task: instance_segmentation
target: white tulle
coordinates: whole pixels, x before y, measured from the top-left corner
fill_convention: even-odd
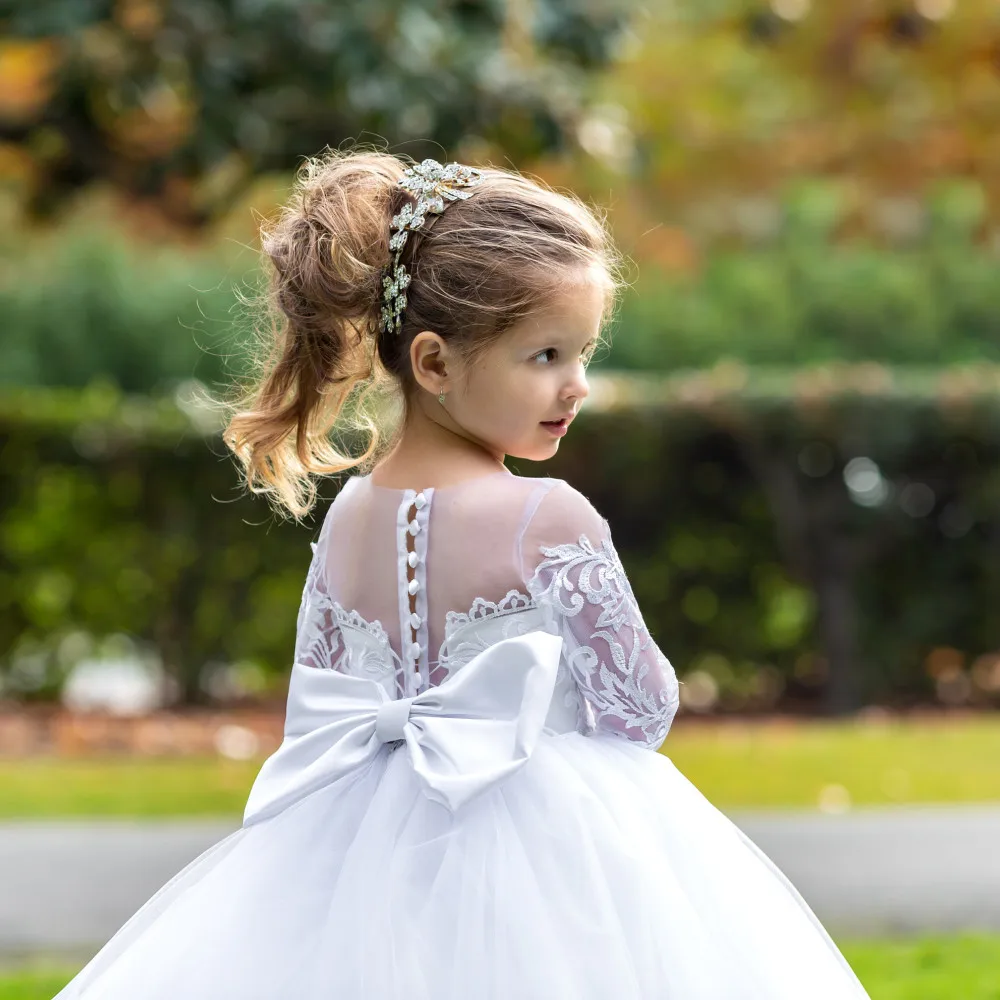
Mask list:
[[[671,665],[649,636],[604,521],[581,495],[560,481],[500,475],[446,489],[394,491],[355,478],[333,505],[322,530],[303,595],[284,742],[260,771],[242,828],[193,861],[150,900],[58,996],[57,1000],[863,1000],[864,989],[814,914],[781,872],[658,751],[677,709],[678,684]]]
[[[300,801],[273,819],[242,829],[205,853],[156,895],[60,995],[91,1000],[285,1000],[672,1000],[843,1000],[867,995],[812,913],[776,868],[679,773],[668,758],[612,736],[545,735],[524,769],[456,814],[425,796],[403,753],[382,753],[365,769]]]

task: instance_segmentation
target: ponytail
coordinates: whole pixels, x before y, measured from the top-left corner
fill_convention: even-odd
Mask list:
[[[262,228],[262,255],[268,282],[265,304],[265,347],[258,380],[233,403],[224,439],[239,460],[248,490],[268,495],[278,510],[285,509],[300,519],[313,507],[316,495],[314,476],[334,474],[364,463],[377,451],[380,439],[377,423],[364,413],[365,390],[376,387],[375,342],[381,273],[389,258],[389,226],[402,164],[389,154],[334,154],[328,158],[308,160],[299,171],[295,192],[274,223]],[[369,432],[371,438],[364,453],[356,457],[343,453],[328,436],[343,415],[350,417],[356,430]]]

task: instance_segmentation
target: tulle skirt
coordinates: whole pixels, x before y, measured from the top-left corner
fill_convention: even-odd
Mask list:
[[[367,765],[299,801],[281,813],[221,840],[191,863],[150,899],[62,992],[56,1000],[649,1000],[854,1000],[868,995],[806,903],[772,862],[678,771],[668,757],[613,736],[568,733],[542,737],[525,767],[453,813],[420,790],[404,749],[380,753]]]

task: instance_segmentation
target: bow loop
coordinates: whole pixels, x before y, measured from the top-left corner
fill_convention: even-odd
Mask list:
[[[251,790],[244,816],[244,826],[267,819],[308,795],[373,761],[387,744],[404,741],[415,774],[427,795],[453,811],[524,766],[538,742],[553,694],[563,641],[560,636],[538,630],[501,640],[482,651],[439,686],[428,688],[413,697],[391,700],[375,680],[294,664],[290,682],[283,743],[264,763]]]

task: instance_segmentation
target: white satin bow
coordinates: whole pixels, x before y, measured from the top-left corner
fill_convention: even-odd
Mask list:
[[[507,638],[489,646],[437,687],[431,687],[410,698],[392,700],[376,681],[295,663],[290,681],[283,743],[264,763],[249,794],[243,826],[268,819],[297,801],[371,761],[389,741],[404,740],[413,767],[428,796],[453,810],[524,766],[536,746],[552,699],[563,638],[539,630]]]

